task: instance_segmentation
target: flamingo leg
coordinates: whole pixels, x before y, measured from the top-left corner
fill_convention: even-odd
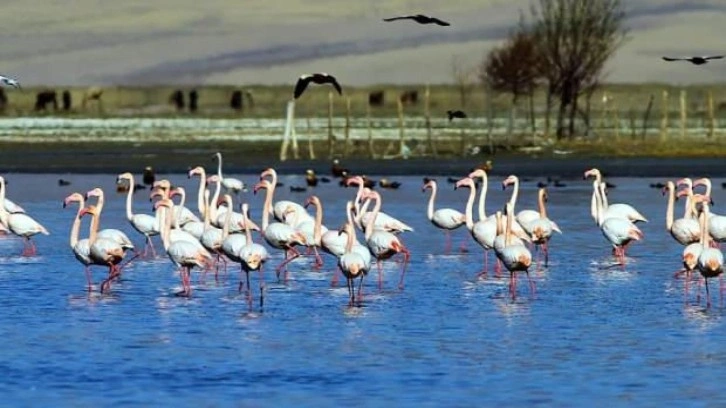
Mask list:
[[[544,265],[546,269],[548,267],[549,255],[549,250],[548,243],[546,240],[542,245],[544,256],[545,261]]]
[[[484,265],[483,270],[478,273],[477,278],[485,277],[487,276],[488,266],[488,250],[485,249],[484,252]]]
[[[536,287],[535,283],[531,277],[528,270],[526,270],[525,273],[526,273],[529,285],[531,296],[534,298],[536,294]]]
[[[514,272],[510,270],[510,279],[509,286],[511,298],[514,300],[516,297],[516,276]]]
[[[284,267],[285,269],[284,281],[287,282],[288,278],[289,272],[287,268],[287,264],[301,255],[293,246],[284,252],[286,252],[286,258],[278,267],[276,271],[277,272],[278,280],[279,282],[279,276],[282,268]],[[288,251],[292,254],[287,256]]]
[[[377,259],[378,278],[378,284],[379,290],[382,290],[383,288],[382,269],[381,260],[379,259]]]
[[[321,256],[318,250],[317,251],[317,246],[312,246],[315,257],[315,263],[313,267],[316,269],[320,269],[323,265],[323,261]]]
[[[86,265],[84,269],[85,274],[87,279],[88,290],[89,292],[92,291],[93,284],[92,279],[92,277],[90,269],[90,265]]]
[[[707,278],[704,278],[706,291],[706,307],[710,307],[711,305],[709,289],[708,280]]]
[[[406,249],[404,248],[401,252],[403,255],[403,262],[402,269],[398,286],[399,290],[403,290],[404,286],[404,278],[408,264],[410,259],[410,252]]]
[[[337,287],[339,276],[340,268],[338,265],[335,270],[333,272],[333,276],[331,280],[330,286],[333,287]]]
[[[496,260],[495,271],[495,275],[497,278],[501,278],[501,263],[499,259]]]
[[[245,281],[242,278],[242,273],[246,272],[243,265],[241,263],[240,265],[240,276],[238,289],[238,293],[241,293],[245,285]]]
[[[250,308],[252,307],[252,299],[253,301],[250,283],[250,275],[248,270],[245,270],[246,278],[246,288],[247,286],[246,295],[247,300]]]
[[[363,301],[363,296],[362,292],[363,280],[365,276],[366,275],[362,274],[361,275],[358,287],[358,298],[359,306]]]
[[[259,271],[259,279],[260,301],[260,311],[264,310],[263,309],[264,302],[265,286],[263,270],[262,266],[260,264]]]
[[[352,307],[354,303],[354,296],[353,279],[351,278],[347,278],[347,285],[349,293],[349,307]]]
[[[450,253],[452,244],[451,239],[451,234],[449,230],[445,230],[446,241],[445,245],[444,254],[448,255]]]

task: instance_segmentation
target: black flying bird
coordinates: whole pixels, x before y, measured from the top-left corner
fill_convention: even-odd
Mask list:
[[[386,18],[382,20],[386,22],[409,19],[421,24],[435,24],[441,26],[450,26],[450,23],[444,21],[436,18],[420,14],[415,14],[417,15],[401,16]]]
[[[342,95],[342,89],[340,85],[337,81],[335,77],[326,73],[316,73],[312,74],[307,74],[300,76],[296,84],[294,91],[294,98],[297,99],[300,97],[307,87],[310,82],[321,85],[324,84],[332,84],[338,93]]]
[[[722,55],[717,55],[713,56],[704,56],[682,57],[669,57],[663,56],[662,59],[666,61],[688,61],[695,65],[701,65],[705,64],[710,60],[717,59],[721,59],[725,57]]]

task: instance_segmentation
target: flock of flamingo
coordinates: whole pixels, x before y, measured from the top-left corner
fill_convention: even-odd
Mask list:
[[[341,228],[329,229],[323,223],[322,201],[313,194],[302,204],[287,200],[273,201],[278,175],[272,167],[264,170],[252,190],[255,195],[263,189],[265,195],[260,226],[250,219],[247,202],[235,207],[234,197],[245,188],[240,180],[222,176],[222,155],[217,153],[217,173],[208,176],[203,166],[188,171],[188,178],[198,177],[197,214],[186,206],[186,191],[165,179],[154,182],[150,197],[154,204],[154,214],[134,213],[132,206],[135,183],[131,173],[118,174],[117,183],[127,185],[126,216],[131,226],[145,238],[144,251],[138,251],[130,238],[118,228],[100,228],[105,192],[97,187],[84,194],[72,193],[63,200],[63,207],[77,202],[78,209],[70,230],[70,246],[76,259],[84,266],[89,290],[94,289],[90,266],[108,267],[108,274],[100,285],[100,293],[107,293],[126,265],[135,259],[158,257],[151,237],[159,236],[165,253],[179,271],[182,288],[178,296],[192,296],[192,268],[217,272],[231,262],[239,265],[242,273],[238,289],[252,306],[250,272],[259,272],[259,307],[264,305],[265,281],[263,266],[269,259],[268,248],[284,251],[284,259],[275,269],[277,279],[288,281],[288,263],[301,256],[303,246],[315,258],[313,268],[318,269],[323,265],[321,251],[336,257],[338,268],[347,281],[350,306],[361,305],[363,280],[376,261],[379,290],[383,287],[382,261],[402,255],[398,287],[403,290],[404,278],[411,254],[402,237],[414,228],[382,211],[382,194],[367,187],[362,176],[345,176],[344,185],[357,187],[355,196],[345,203],[346,220]],[[555,232],[562,233],[557,224],[548,218],[546,209],[547,191],[543,187],[538,190],[538,209],[515,212],[520,180],[514,174],[502,180],[503,189],[512,186],[512,194],[502,210],[488,216],[484,210],[489,178],[485,170],[477,169],[454,183],[456,189],[470,189],[463,212],[450,208],[436,208],[437,182],[426,178],[421,190],[431,190],[427,208],[427,219],[447,235],[445,253],[451,250],[451,231],[465,226],[473,239],[484,251],[483,268],[479,276],[485,279],[489,268],[488,253],[493,250],[497,258],[495,273],[500,276],[502,264],[509,273],[509,292],[515,298],[518,272],[526,274],[532,295],[536,288],[528,273],[533,263],[532,250],[541,254],[546,268],[549,260],[549,242]],[[690,281],[692,272],[698,271],[704,279],[708,298],[708,279],[723,273],[723,256],[717,244],[726,240],[726,217],[709,212],[711,181],[706,178],[696,180],[684,179],[666,182],[663,192],[668,195],[666,226],[672,237],[683,246],[681,273]],[[643,239],[643,234],[636,224],[648,220],[629,204],[608,203],[606,185],[599,170],[589,169],[583,178],[594,177],[590,212],[620,264],[625,265],[625,251],[632,242]],[[30,237],[50,232],[6,196],[5,179],[0,179],[0,231],[24,238],[23,256],[36,255],[36,248]],[[674,202],[680,197],[687,197],[683,218],[674,219]],[[88,215],[91,219],[87,238],[80,238],[81,222]],[[252,231],[260,234],[267,246],[254,241]],[[473,215],[478,188],[478,221]],[[703,194],[693,193],[696,186],[706,186]],[[363,242],[358,239],[357,230],[363,233]],[[314,206],[314,216],[307,211]]]

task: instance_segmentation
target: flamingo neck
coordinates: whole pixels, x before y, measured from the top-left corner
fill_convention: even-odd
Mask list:
[[[206,184],[206,175],[204,170],[202,168],[200,176],[200,181],[198,189],[198,210],[200,215],[203,216],[208,209],[206,202],[208,199],[208,195],[205,199],[205,191],[207,191]]]
[[[362,221],[363,215],[367,212],[371,202],[371,199],[366,199],[362,206],[361,206],[357,209],[358,211],[357,216],[356,214],[355,220],[357,225],[362,226]]]
[[[545,202],[544,198],[545,194],[544,190],[540,190],[538,200],[539,212],[541,220],[542,219],[546,219],[547,217]]]
[[[133,220],[132,204],[134,189],[135,189],[133,176],[127,178],[129,184],[129,188],[127,193],[126,202],[126,216],[129,221]]]
[[[604,212],[602,206],[601,195],[599,192],[599,188],[596,188],[596,193],[594,193],[596,211],[595,209],[596,219],[596,221],[599,226],[601,226],[604,220]],[[596,180],[594,183],[596,186],[598,183]]]
[[[707,226],[707,222],[709,213],[708,204],[704,203],[703,206],[703,210],[699,218],[700,224],[701,233],[700,242],[704,249],[708,246],[710,239],[709,232]]]
[[[431,183],[431,195],[428,202],[427,212],[427,216],[430,221],[433,220],[434,214],[435,199],[437,192],[437,187],[436,183]]]
[[[512,227],[514,219],[513,212],[513,205],[507,205],[506,227],[505,228],[505,246],[510,246],[512,238]]]
[[[486,196],[488,191],[488,177],[485,172],[481,176],[482,183],[479,198],[478,208],[478,212],[479,220],[483,222],[486,218],[485,207]]]
[[[355,197],[354,202],[354,206],[358,214],[362,214],[361,207],[361,203],[360,203],[364,188],[364,183],[362,182],[358,184],[358,190]]]
[[[253,243],[252,238],[250,227],[250,221],[248,217],[247,216],[247,208],[243,207],[241,210],[243,218],[244,223],[244,227],[247,245],[249,245]]]
[[[476,190],[474,183],[470,183],[470,191],[468,199],[466,204],[465,211],[465,222],[467,227],[470,231],[473,230],[474,223],[473,220],[473,204],[475,200]]]
[[[320,246],[322,238],[322,223],[323,211],[322,206],[319,200],[315,200],[314,203],[316,209],[314,227],[314,239],[315,245]],[[297,212],[296,215],[297,217]]]
[[[513,191],[509,201],[510,206],[511,205],[512,210],[513,212],[518,198],[519,182],[518,177],[514,177],[513,187]]]
[[[222,230],[222,238],[223,240],[227,238],[229,234],[229,225],[231,221],[231,216],[233,211],[231,206],[233,205],[231,196],[227,195],[225,197],[225,201],[228,207],[226,213],[225,211],[224,224]]]
[[[668,191],[668,198],[666,214],[666,227],[669,232],[672,227],[674,220],[674,206],[675,196],[674,187],[670,182],[667,187]]]
[[[208,204],[206,205],[205,210],[210,212],[210,219],[215,219],[216,221],[217,211],[216,204],[218,199],[219,199],[221,187],[221,180],[218,176],[215,187],[215,191],[213,195],[211,200],[208,200]],[[210,203],[215,203],[215,205],[211,205]]]
[[[221,183],[222,177],[222,157],[219,153],[216,155],[218,160],[217,174]]]
[[[368,241],[372,235],[374,228],[374,222],[377,217],[380,210],[381,205],[381,201],[380,196],[377,196],[375,200],[375,204],[372,211],[372,215],[369,219],[365,229],[365,237]]]
[[[172,219],[172,213],[171,208],[163,207],[164,212],[162,215],[163,220],[163,224],[161,229],[162,243],[166,251],[168,251],[170,244],[170,238]]]
[[[269,224],[269,216],[272,209],[272,204],[271,206],[272,198],[272,187],[268,185],[266,189],[266,193],[265,200],[263,206],[262,224],[261,227],[262,231],[266,231]]]
[[[98,195],[98,199],[96,205],[96,209],[97,211],[96,216],[97,222],[100,226],[100,216],[102,213],[105,201],[104,193],[102,192]]]
[[[598,198],[599,190],[598,192],[599,186],[599,185],[596,179],[593,183],[593,191],[591,199],[591,206],[590,204],[591,215],[595,222],[598,222]]]
[[[277,183],[277,173],[276,173],[273,168],[270,172],[271,177],[271,181],[267,189],[268,191],[269,196],[270,204],[267,210],[268,212],[272,214],[273,212],[272,201]]]
[[[75,247],[79,240],[80,229],[81,223],[81,212],[83,208],[84,204],[80,202],[78,210],[71,229],[70,236],[70,244],[71,248]]]
[[[347,235],[346,240],[345,252],[348,253],[352,252],[353,245],[355,238],[355,230],[352,223],[348,222],[345,227],[345,231]]]
[[[7,225],[7,218],[9,217],[9,213],[5,210],[5,183],[4,178],[0,178],[0,223]]]
[[[89,245],[93,245],[96,241],[98,229],[98,216],[96,213],[92,213],[91,216],[91,220],[89,232]]]
[[[605,189],[606,191],[606,186],[603,182],[599,183],[600,198],[601,202],[600,204],[604,212],[608,210],[609,206],[607,195]]]

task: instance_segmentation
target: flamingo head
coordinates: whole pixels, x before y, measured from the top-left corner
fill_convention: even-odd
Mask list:
[[[673,182],[668,180],[662,190],[662,195],[664,196],[670,192],[668,191],[672,191],[675,190],[675,186]],[[688,190],[682,190],[681,192],[687,192],[685,193],[686,195]],[[680,197],[680,192],[676,196],[676,197]]]
[[[86,200],[90,197],[102,197],[103,195],[103,191],[99,188],[94,188],[86,193]]]
[[[183,187],[176,187],[175,189],[171,190],[169,194],[169,198],[172,198],[178,195],[185,195],[185,191]]]
[[[692,197],[692,201],[695,203],[709,204],[711,200],[710,196],[703,194],[694,194]]]
[[[361,194],[361,199],[369,199],[380,200],[380,194],[377,192],[373,190],[366,188],[365,190],[364,188],[362,195]]]
[[[305,209],[306,208],[310,206],[308,205],[312,205],[318,203],[319,203],[319,199],[317,196],[313,195],[311,195],[311,196],[307,198],[304,204]]]
[[[87,214],[96,215],[98,214],[97,207],[93,205],[91,205],[83,208],[79,213],[79,217],[81,217],[87,215]]]
[[[222,155],[221,152],[217,152],[212,156],[212,160],[220,160],[222,159]]]
[[[682,189],[684,190],[679,190],[676,194],[676,199],[680,198],[681,197],[689,195],[689,191],[686,189]],[[666,190],[664,187],[664,195]]]
[[[204,167],[198,166],[189,170],[188,174],[188,178],[192,178],[194,175],[198,175],[202,176],[206,173],[205,172],[203,168]]]
[[[549,196],[546,188],[542,187],[541,189],[540,187],[539,193],[542,198],[543,202],[548,202],[548,200]]]
[[[166,196],[164,190],[163,190],[159,188],[155,188],[154,190],[153,188],[150,194],[149,201],[153,201],[155,199],[153,198],[159,197],[163,198]]]
[[[694,183],[692,179],[687,177],[679,180],[674,184],[679,187],[682,185],[684,185],[688,187],[688,188],[692,188],[694,187]]]
[[[711,180],[708,178],[699,178],[701,179],[694,180],[692,186],[692,188],[703,185],[710,189],[711,185]]]
[[[467,187],[471,188],[474,187],[474,181],[472,178],[466,177],[456,182],[453,189],[457,189],[461,187]]]
[[[519,179],[515,176],[513,175],[509,175],[502,183],[502,187],[504,191],[508,185],[516,183],[518,180]]]
[[[218,198],[217,203],[216,202],[217,207],[224,205],[224,206],[228,206],[228,208],[232,208],[228,205],[232,202],[232,197],[228,194],[226,194]]]
[[[480,169],[476,169],[469,173],[468,177],[473,179],[479,177],[483,177],[481,178],[487,177],[486,171],[484,169],[478,168]]]
[[[262,258],[259,253],[254,253],[245,258],[245,263],[252,269],[258,269],[260,265],[262,262]]]
[[[585,172],[583,176],[583,179],[587,179],[589,177],[594,177],[597,179],[598,179],[602,176],[601,175],[600,171],[596,168],[593,168],[586,171]]]
[[[272,168],[266,168],[260,175],[260,180],[267,176],[270,176],[274,178],[276,177],[276,171]]]
[[[125,180],[129,181],[132,180],[133,176],[130,172],[124,172],[126,173],[119,174],[117,177],[117,184],[120,183]]]
[[[169,180],[164,179],[162,180],[156,181],[153,183],[152,188],[159,188],[167,190],[171,188],[171,184]]]
[[[155,202],[154,206],[154,210],[156,210],[160,207],[164,207],[169,208],[173,205],[170,199],[163,199],[156,202]]]
[[[260,189],[269,189],[271,185],[271,183],[267,180],[261,180],[260,182],[254,185],[253,190],[253,194],[257,194],[257,191]]]
[[[349,176],[345,181],[346,186],[357,185],[364,185],[364,181],[363,177],[359,176]]]
[[[84,198],[82,194],[76,192],[71,194],[64,199],[63,204],[63,208],[66,208],[70,203],[75,202],[84,203]]]
[[[427,183],[426,181],[422,187],[422,192],[424,192],[428,189],[433,189],[435,184],[435,181],[433,180],[428,180]]]

